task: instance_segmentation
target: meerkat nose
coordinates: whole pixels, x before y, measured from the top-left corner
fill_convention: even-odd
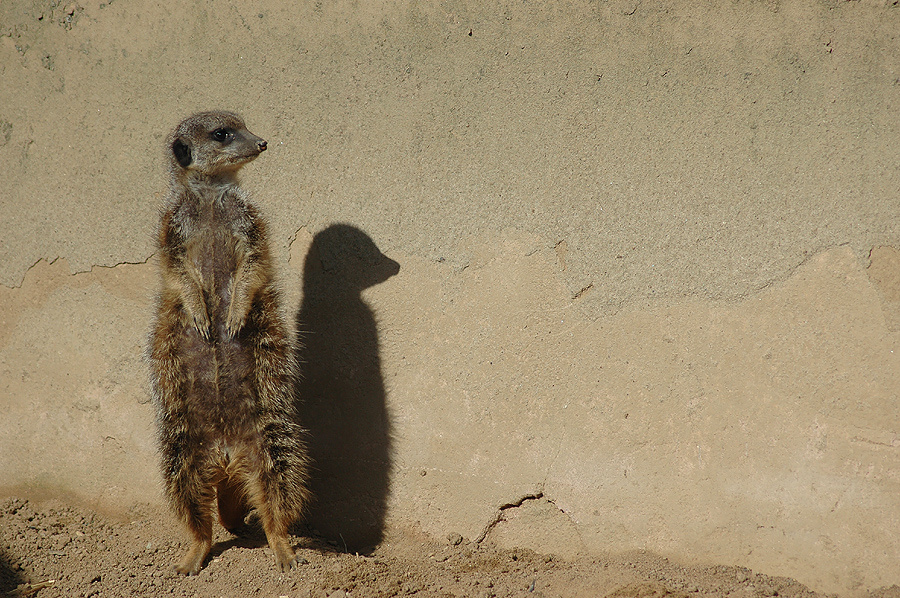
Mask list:
[[[267,142],[264,140],[260,140],[257,144],[260,151],[265,151],[267,148]]]

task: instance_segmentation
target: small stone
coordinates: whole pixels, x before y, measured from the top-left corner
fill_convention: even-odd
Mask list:
[[[448,534],[447,539],[450,544],[454,546],[457,546],[461,544],[463,540],[463,538],[460,534],[456,532],[451,532],[453,533]]]
[[[60,550],[64,548],[68,545],[72,538],[67,534],[60,534],[52,537],[52,545],[55,550]]]

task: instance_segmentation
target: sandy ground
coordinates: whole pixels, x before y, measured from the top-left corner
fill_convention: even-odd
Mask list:
[[[301,529],[293,541],[303,563],[291,574],[277,573],[263,535],[249,515],[247,535],[234,538],[218,527],[211,559],[197,577],[176,576],[172,567],[188,546],[168,514],[150,509],[132,513],[130,520],[119,521],[53,500],[41,504],[12,497],[0,503],[0,591],[11,596],[37,595],[43,598],[171,595],[181,597],[259,596],[288,597],[474,596],[482,598],[516,596],[611,596],[624,598],[699,597],[805,597],[821,596],[792,579],[762,575],[742,567],[716,566],[684,566],[645,552],[610,554],[571,561],[522,549],[505,550],[450,534],[444,544],[411,535],[396,534],[368,554],[351,554],[317,536],[315,530]],[[900,598],[900,589],[896,586],[870,593],[871,598]]]

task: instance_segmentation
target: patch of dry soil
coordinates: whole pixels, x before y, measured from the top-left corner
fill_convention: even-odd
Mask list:
[[[368,555],[348,554],[307,530],[292,539],[303,563],[290,574],[277,573],[263,534],[251,519],[246,536],[233,537],[218,527],[211,559],[197,577],[180,577],[171,568],[187,548],[187,540],[167,513],[149,511],[132,513],[132,521],[116,521],[94,512],[55,501],[39,503],[11,497],[0,502],[0,593],[16,596],[36,595],[42,598],[146,596],[207,597],[257,596],[281,598],[330,598],[399,596],[546,597],[606,596],[617,598],[770,597],[810,598],[819,595],[792,579],[770,577],[736,566],[682,566],[648,553],[628,553],[573,560],[566,560],[525,550],[506,550],[470,541],[452,533],[444,544],[410,534],[395,533]],[[895,587],[875,592],[871,598],[900,598],[900,588]]]

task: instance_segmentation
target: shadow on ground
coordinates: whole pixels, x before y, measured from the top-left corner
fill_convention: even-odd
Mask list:
[[[11,558],[4,552],[0,551],[0,595],[12,595],[12,592],[21,584],[25,582],[23,577],[13,563]]]
[[[314,463],[311,487],[315,498],[306,521],[310,528],[346,551],[364,552],[382,540],[391,461],[390,426],[385,400],[376,317],[361,295],[362,291],[386,280],[399,271],[399,264],[383,255],[369,236],[353,226],[338,223],[315,235],[304,265],[303,300],[295,321],[302,346],[300,353],[302,375],[299,412],[310,433],[310,450]]]

